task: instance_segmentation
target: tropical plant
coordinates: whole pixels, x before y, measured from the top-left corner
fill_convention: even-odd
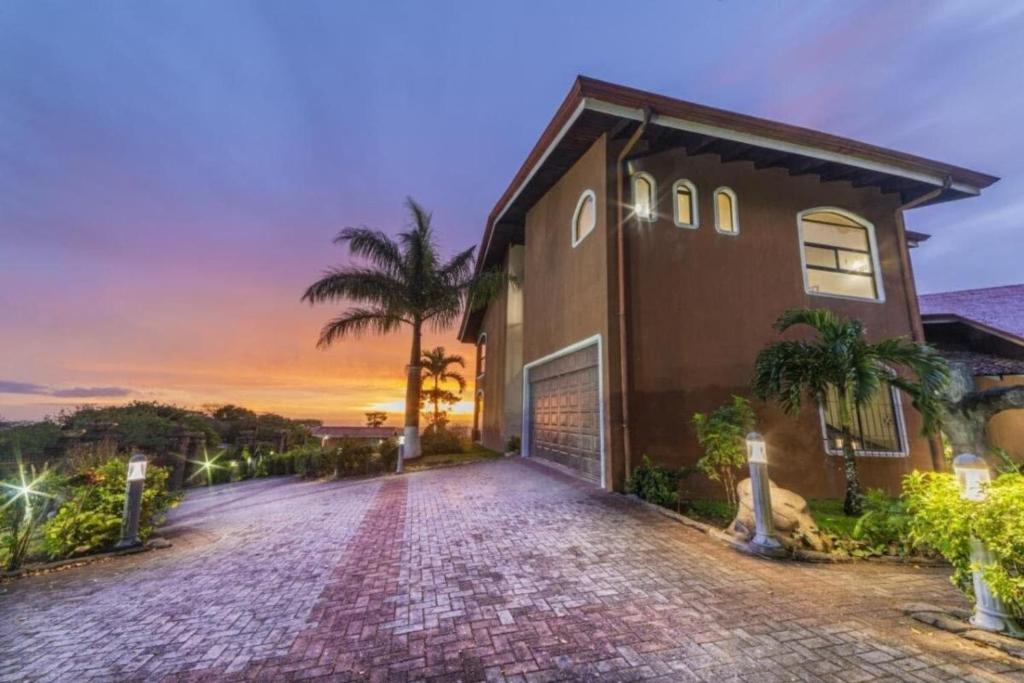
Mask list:
[[[405,457],[415,457],[420,454],[419,419],[421,384],[421,343],[424,326],[441,332],[455,323],[467,302],[472,306],[482,303],[497,293],[499,284],[504,278],[496,272],[474,275],[473,267],[475,247],[463,250],[447,261],[442,261],[429,213],[410,198],[406,204],[412,219],[409,229],[398,234],[397,241],[382,232],[364,227],[343,229],[335,239],[336,243],[347,245],[352,256],[362,259],[364,263],[333,268],[306,290],[301,299],[312,304],[341,301],[354,302],[342,314],[327,323],[321,331],[317,345],[324,349],[340,339],[365,333],[390,334],[409,324],[412,331],[405,404]]]
[[[1024,513],[1024,474],[1006,473],[997,476],[987,487],[983,501],[968,500],[962,497],[955,477],[947,473],[930,472],[926,473],[913,472],[904,479],[904,496],[910,516],[910,529],[913,540],[926,544],[941,554],[953,567],[952,582],[968,595],[973,595],[971,551],[971,538],[977,538],[989,551],[993,563],[978,567],[994,595],[1001,599],[1018,621],[1024,618]]]
[[[675,470],[653,463],[645,453],[641,465],[635,468],[632,476],[627,483],[627,490],[644,500],[663,507],[672,508],[677,508],[679,501],[679,483],[684,473],[680,470]]]
[[[748,400],[740,396],[734,395],[729,403],[719,407],[709,415],[695,412],[692,419],[698,441],[705,451],[705,455],[696,462],[695,467],[711,480],[721,482],[725,491],[727,502],[732,506],[738,506],[735,471],[745,463],[746,459],[745,435],[754,428],[755,416]]]
[[[905,338],[891,338],[875,343],[866,341],[863,322],[853,319],[843,319],[827,309],[792,309],[782,314],[773,326],[781,333],[795,326],[808,326],[816,332],[813,340],[780,341],[767,346],[757,356],[752,384],[755,395],[762,399],[776,399],[787,413],[799,413],[805,393],[823,406],[830,396],[835,400],[842,440],[846,488],[844,511],[849,515],[859,515],[863,508],[855,454],[853,427],[855,417],[887,383],[907,393],[923,419],[923,432],[927,435],[935,433],[940,425],[943,407],[942,392],[949,378],[949,369],[944,359],[931,347]],[[913,379],[897,374],[896,368],[909,372]]]
[[[14,454],[17,462],[18,474],[14,479],[0,482],[0,548],[4,569],[9,570],[19,569],[29,552],[31,544],[40,526],[57,502],[55,494],[59,488],[57,477],[45,467],[39,472],[32,466],[26,468],[22,460],[20,450],[15,450]]]
[[[439,431],[447,422],[447,413],[440,409],[441,404],[452,405],[458,401],[466,386],[466,381],[460,372],[450,369],[455,366],[465,367],[465,359],[460,355],[454,354],[448,355],[444,347],[440,346],[422,353],[422,380],[432,381],[432,387],[423,392],[423,402],[432,406],[428,430]],[[447,382],[454,383],[458,388],[458,394],[442,387]]]
[[[365,413],[367,427],[382,427],[388,418],[387,412],[377,411],[371,411]]]
[[[851,536],[861,546],[853,550],[853,555],[891,555],[908,556],[914,553],[918,546],[910,531],[910,518],[905,500],[891,498],[887,493],[879,489],[872,489],[867,492],[864,498],[864,512],[854,527]]]

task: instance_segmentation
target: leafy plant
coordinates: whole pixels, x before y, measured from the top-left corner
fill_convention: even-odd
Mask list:
[[[422,455],[429,455],[457,453],[461,453],[466,449],[462,437],[457,433],[444,428],[436,431],[428,431],[423,434],[422,439]]]
[[[993,563],[980,568],[993,593],[1004,602],[1018,620],[1024,617],[1024,488],[1024,474],[1006,473],[997,476],[987,488],[987,494],[983,502],[962,499],[955,477],[951,474],[932,472],[925,473],[913,472],[904,479],[904,498],[911,516],[910,527],[912,538],[933,548],[949,561],[954,570],[951,580],[966,594],[973,595],[970,552],[972,536],[982,542],[991,552]]]
[[[903,338],[892,338],[873,343],[867,342],[863,322],[853,319],[843,319],[827,309],[793,309],[781,314],[774,326],[780,333],[796,326],[808,326],[816,332],[816,339],[775,342],[763,349],[758,355],[752,384],[756,396],[764,400],[776,398],[785,411],[791,414],[799,413],[805,393],[820,405],[826,405],[829,395],[835,398],[841,432],[846,486],[844,509],[847,515],[860,515],[863,509],[854,443],[854,418],[887,383],[907,393],[923,419],[923,430],[928,436],[938,429],[943,409],[942,392],[949,380],[949,369],[945,360],[931,347]],[[892,373],[888,366],[910,370],[914,380]]]
[[[12,570],[19,568],[29,554],[30,546],[40,525],[52,509],[56,501],[55,493],[59,486],[58,478],[46,468],[39,472],[33,467],[26,468],[22,462],[20,450],[14,450],[19,474],[12,480],[0,482],[0,548],[3,552],[3,564],[5,569]]]
[[[755,417],[748,400],[742,397],[734,395],[729,403],[718,408],[709,415],[695,412],[692,419],[698,441],[705,450],[705,455],[696,462],[696,468],[712,480],[721,482],[725,491],[727,502],[734,507],[738,504],[737,498],[735,470],[745,464],[745,435],[753,429]]]
[[[508,438],[506,446],[506,451],[511,452],[518,453],[521,448],[521,437],[514,435]]]
[[[51,557],[65,557],[77,552],[91,552],[106,549],[119,540],[126,493],[127,461],[118,457],[78,476],[72,481],[70,493],[66,501],[44,527],[44,546]],[[139,538],[145,540],[162,520],[166,510],[180,500],[180,494],[167,491],[168,470],[152,465],[147,467],[141,505]]]
[[[675,470],[653,463],[648,456],[644,455],[641,465],[634,469],[633,475],[627,483],[627,490],[644,500],[667,508],[678,508],[679,498],[679,482],[683,475],[681,470]]]
[[[854,555],[893,555],[908,556],[914,553],[918,545],[911,533],[910,525],[911,521],[905,501],[891,498],[882,490],[874,489],[868,491],[864,499],[865,512],[858,520],[851,534],[852,538],[862,545],[853,552]]]
[[[452,406],[459,400],[466,387],[466,380],[458,371],[450,369],[456,366],[465,368],[465,359],[459,354],[447,354],[444,347],[439,346],[428,351],[424,351],[421,356],[422,366],[422,381],[432,381],[432,387],[423,391],[422,404],[431,406],[432,412],[426,413],[429,423],[427,431],[440,431],[447,425],[447,411],[441,410],[441,404]],[[458,389],[458,393],[445,389],[442,385],[446,382],[454,383]]]

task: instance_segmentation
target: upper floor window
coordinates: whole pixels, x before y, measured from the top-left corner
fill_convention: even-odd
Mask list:
[[[868,403],[856,410],[851,431],[852,445],[856,455],[891,456],[900,456],[906,454],[903,425],[900,412],[901,408],[898,393],[890,384],[884,383],[875,393]],[[821,408],[824,437],[827,452],[834,455],[841,455],[843,448],[843,435],[838,407],[838,396],[836,390],[830,386],[825,403]]]
[[[699,224],[697,192],[693,183],[688,180],[679,180],[673,185],[674,208],[674,216],[675,224],[679,227],[696,228]]]
[[[595,193],[589,189],[584,191],[577,203],[572,222],[572,244],[575,246],[592,231],[596,225],[597,210]]]
[[[480,336],[477,343],[477,377],[483,376],[486,370],[486,354],[487,338],[485,333]]]
[[[739,228],[737,204],[737,199],[734,191],[726,187],[722,187],[715,190],[714,196],[715,214],[715,225],[718,232],[729,234],[738,234]]]
[[[880,301],[883,297],[873,227],[869,222],[853,214],[835,209],[815,209],[801,213],[798,219],[804,269],[805,290],[810,293]]]
[[[644,173],[638,173],[633,176],[633,204],[634,214],[639,218],[645,220],[653,220],[655,216],[655,181],[651,175]]]

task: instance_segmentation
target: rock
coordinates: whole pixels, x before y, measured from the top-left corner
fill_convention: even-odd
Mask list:
[[[152,537],[146,542],[145,547],[148,549],[161,549],[168,548],[172,546],[171,542],[163,538],[159,537]]]
[[[775,532],[781,542],[791,550],[807,548],[820,552],[831,551],[830,543],[817,527],[810,513],[806,500],[793,492],[770,483]],[[755,529],[751,483],[749,478],[741,481],[736,485],[739,499],[739,510],[736,518],[730,526],[729,531],[746,541],[753,538]]]

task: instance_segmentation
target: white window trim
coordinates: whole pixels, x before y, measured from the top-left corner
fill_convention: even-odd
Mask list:
[[[896,426],[900,447],[900,451],[867,451],[861,450],[855,451],[855,457],[901,458],[909,456],[909,447],[902,401],[901,392],[895,387],[890,384],[889,389],[891,393],[896,420]],[[842,456],[844,451],[833,447],[828,437],[825,408],[819,402],[819,416],[823,445],[826,454],[832,456]]]
[[[485,361],[483,367],[483,371],[480,370],[480,346],[482,342],[485,346],[487,342],[487,333],[485,332],[479,335],[475,349],[475,362],[477,367],[475,369],[477,379],[483,378],[486,373],[486,349],[485,352]]]
[[[521,440],[521,457],[530,457],[529,449],[530,415],[529,403],[530,397],[530,371],[534,368],[556,358],[569,354],[592,345],[596,345],[598,354],[598,390],[599,412],[599,438],[601,481],[601,487],[607,491],[609,485],[606,458],[605,423],[604,372],[603,344],[601,335],[597,334],[579,341],[524,365],[523,370],[523,394]]]
[[[630,179],[631,195],[631,200],[633,203],[633,217],[639,220],[647,222],[654,222],[658,219],[657,202],[657,185],[653,176],[646,172],[640,171],[632,174]],[[639,178],[643,178],[649,182],[651,189],[651,212],[650,216],[641,216],[636,213],[636,192],[635,181]]]
[[[712,199],[714,211],[714,220],[716,232],[720,234],[731,236],[737,236],[740,232],[740,227],[737,195],[732,189],[726,186],[722,186],[715,189],[712,195]],[[719,193],[723,193],[729,196],[731,201],[732,213],[733,231],[724,230],[720,228],[721,227],[717,197]]]
[[[579,244],[590,234],[597,230],[597,221],[598,211],[597,200],[595,192],[588,188],[581,195],[575,208],[570,226],[572,248],[575,248]],[[577,222],[585,202],[588,198],[592,199],[594,204],[594,226],[587,234],[577,238]]]
[[[678,227],[688,229],[698,229],[700,224],[699,207],[699,203],[697,189],[693,182],[687,179],[680,179],[675,182],[672,187],[672,200],[673,222]],[[685,187],[690,191],[693,222],[689,224],[679,222],[678,218],[677,191],[679,187]]]
[[[806,209],[797,213],[798,244],[801,266],[801,274],[806,294],[813,296],[838,299],[866,303],[883,304],[886,300],[878,247],[875,235],[875,228],[874,224],[858,214],[834,206],[823,206]],[[868,298],[812,291],[809,285],[808,280],[802,220],[805,215],[820,212],[829,212],[836,213],[856,222],[867,229],[877,296],[873,298]]]

